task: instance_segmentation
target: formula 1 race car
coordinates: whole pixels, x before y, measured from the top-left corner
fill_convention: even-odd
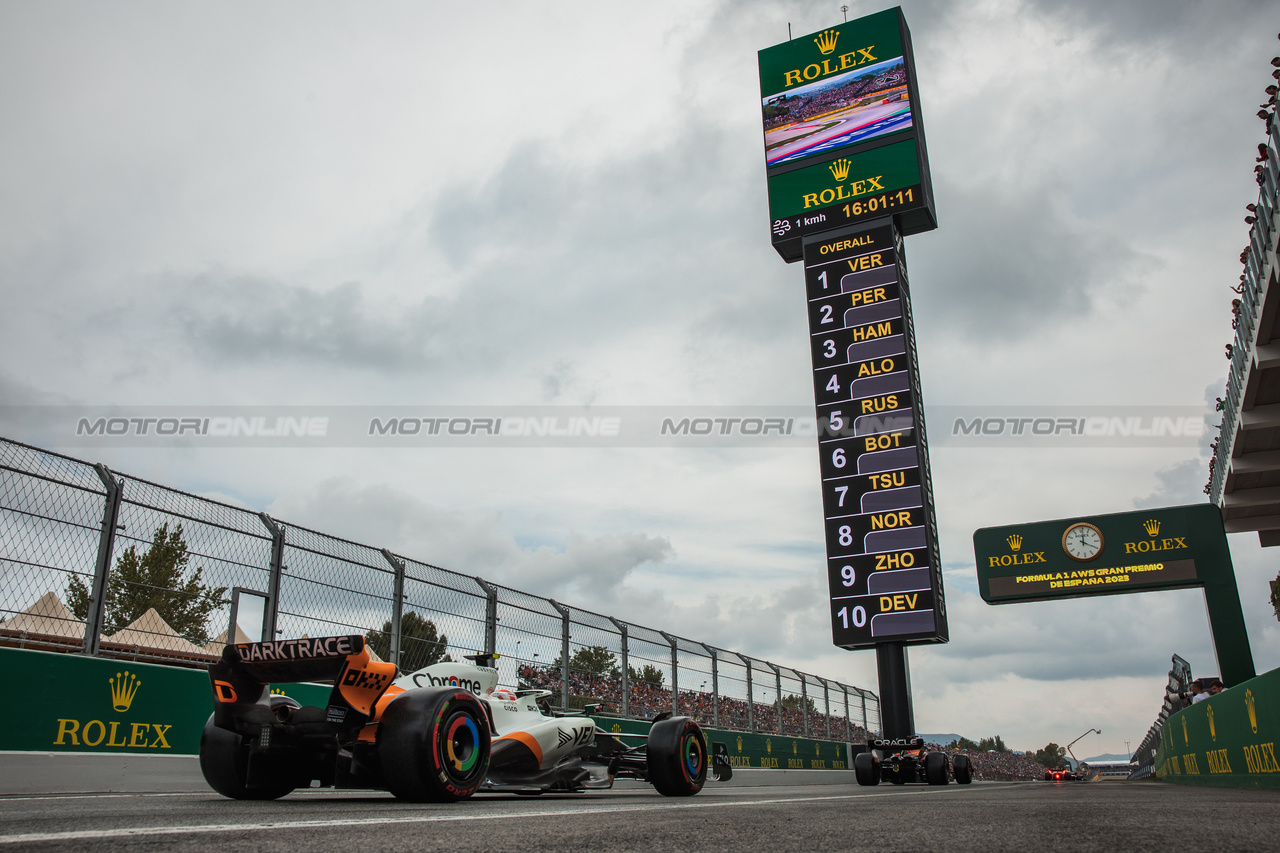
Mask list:
[[[958,755],[951,759],[944,751],[927,749],[923,738],[916,738],[872,739],[868,741],[868,751],[857,754],[854,761],[855,777],[860,786],[877,785],[883,780],[898,785],[909,783],[926,783],[932,785],[945,785],[953,778],[959,785],[972,783],[972,768],[968,756]],[[883,759],[876,752],[886,755]]]
[[[1083,781],[1084,776],[1068,768],[1046,770],[1044,776],[1044,781]]]
[[[209,670],[216,706],[201,735],[200,766],[207,782],[216,792],[235,799],[276,799],[318,780],[321,786],[385,789],[404,801],[453,802],[481,791],[535,794],[609,788],[617,777],[645,780],[666,796],[691,796],[701,791],[709,772],[719,781],[731,777],[726,744],[714,743],[712,753],[700,727],[692,718],[659,714],[647,735],[608,734],[588,717],[554,714],[544,709],[549,690],[500,690],[493,655],[466,656],[475,664],[441,662],[398,678],[394,664],[372,660],[360,635],[229,645]],[[333,680],[326,708],[303,706],[289,697],[269,693],[271,683]]]

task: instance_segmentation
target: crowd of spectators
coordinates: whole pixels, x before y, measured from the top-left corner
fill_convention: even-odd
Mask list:
[[[905,93],[907,80],[905,67],[900,63],[874,76],[860,77],[840,86],[823,90],[810,95],[802,95],[792,98],[782,98],[770,105],[774,109],[767,109],[764,124],[766,131],[797,122],[806,120],[857,104],[861,100],[873,97],[897,97]]]
[[[949,756],[963,755],[969,758],[975,779],[987,781],[1036,781],[1044,778],[1045,766],[1029,755],[1007,751],[1003,752],[993,751],[967,750],[945,748],[936,744],[929,744],[930,748],[945,751]]]
[[[751,732],[753,721],[755,731],[803,737],[805,732],[803,709],[759,702],[750,702],[721,694],[719,700],[719,728]],[[571,670],[569,678],[569,690],[574,705],[603,704],[603,713],[620,715],[623,711],[621,676],[595,674]],[[638,719],[651,719],[660,713],[672,710],[672,692],[665,684],[642,680],[628,679],[627,716]],[[713,725],[715,721],[715,696],[708,691],[680,689],[678,693],[678,706],[681,713],[692,717],[704,725]],[[559,668],[525,666],[520,671],[520,687],[547,690],[558,696],[562,688]],[[825,738],[829,719],[832,738],[844,740],[846,733],[844,715],[828,715],[811,706],[809,714],[809,736]],[[851,724],[849,728],[851,742],[865,742],[868,733],[862,725]]]

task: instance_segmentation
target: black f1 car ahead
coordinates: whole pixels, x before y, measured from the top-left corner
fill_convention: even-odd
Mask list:
[[[395,665],[371,659],[362,636],[351,636],[227,645],[219,662],[208,667],[216,704],[201,736],[200,765],[206,780],[216,792],[235,799],[276,799],[318,780],[323,787],[387,789],[398,798],[413,801],[457,802],[479,791],[535,794],[609,788],[616,777],[645,780],[667,797],[698,794],[710,774],[720,781],[731,777],[726,743],[708,744],[699,724],[690,717],[659,715],[647,735],[608,734],[586,716],[553,714],[543,709],[549,690],[499,690],[492,655],[468,656],[475,664],[442,662],[398,678]],[[270,683],[333,681],[326,708],[303,706],[289,697],[270,694]]]
[[[969,758],[963,754],[950,758],[944,751],[928,749],[921,737],[892,739],[871,739],[868,743],[868,751],[856,755],[854,761],[855,777],[859,785],[878,785],[882,780],[898,785],[909,783],[926,783],[932,785],[945,785],[953,779],[960,784],[972,783],[972,770]]]

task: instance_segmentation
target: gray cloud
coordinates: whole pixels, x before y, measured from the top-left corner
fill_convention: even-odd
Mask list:
[[[1134,288],[1131,277],[1144,257],[1099,223],[1080,222],[1067,214],[1068,202],[1062,189],[1031,181],[1001,186],[960,186],[940,177],[938,191],[941,210],[963,210],[964,214],[921,241],[921,250],[907,249],[915,292],[928,303],[930,313],[947,319],[934,330],[945,335],[990,340],[992,329],[1000,329],[1000,341],[1017,341],[1043,333],[1043,322],[1050,316],[1056,324],[1088,316],[1096,309],[1095,299],[1104,288],[1115,295]]]
[[[433,306],[421,305],[410,318],[376,317],[359,284],[350,282],[323,292],[245,276],[227,278],[207,273],[174,287],[167,282],[161,287],[171,295],[167,311],[198,356],[208,359],[236,361],[249,364],[286,360],[348,368],[398,371],[422,367],[440,347],[437,337],[439,320],[432,324]]]
[[[504,528],[497,513],[449,511],[426,504],[403,491],[385,486],[364,487],[346,478],[322,482],[313,497],[281,501],[270,508],[274,516],[333,534],[354,539],[463,574],[483,576],[489,581],[586,607],[621,606],[630,593],[625,588],[629,576],[642,565],[663,563],[675,555],[669,539],[638,532],[589,536],[570,531],[563,546],[541,545],[522,548]]]
[[[931,650],[935,671],[950,682],[965,683],[1006,676],[1042,682],[1149,676],[1167,663],[1172,652],[1193,657],[1205,669],[1204,651],[1212,648],[1199,591],[1081,598],[1059,603],[988,605],[975,593],[953,593],[947,598],[954,642]],[[1179,626],[1177,645],[1171,648],[1167,634],[1134,630],[1135,625],[1174,624]]]
[[[1174,46],[1188,48],[1191,56],[1229,49],[1235,46],[1251,32],[1280,29],[1275,19],[1275,6],[1262,0],[1223,0],[1213,3],[1205,3],[1194,0],[1145,0],[1138,2],[1117,3],[1106,0],[1083,0],[1067,4],[1045,0],[1023,0],[1024,9],[1056,22],[1066,30],[1086,33],[1104,47],[1132,49],[1137,44],[1145,52],[1157,46]]]
[[[1206,500],[1203,489],[1208,480],[1208,457],[1198,457],[1180,462],[1156,472],[1158,486],[1154,491],[1144,496],[1135,498],[1133,503],[1135,509],[1202,503]]]

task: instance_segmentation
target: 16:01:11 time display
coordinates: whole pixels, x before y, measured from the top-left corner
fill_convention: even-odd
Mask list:
[[[864,200],[843,205],[843,210],[846,216],[851,217],[861,216],[865,212],[870,212],[910,203],[914,201],[912,188],[892,193],[887,193]]]

